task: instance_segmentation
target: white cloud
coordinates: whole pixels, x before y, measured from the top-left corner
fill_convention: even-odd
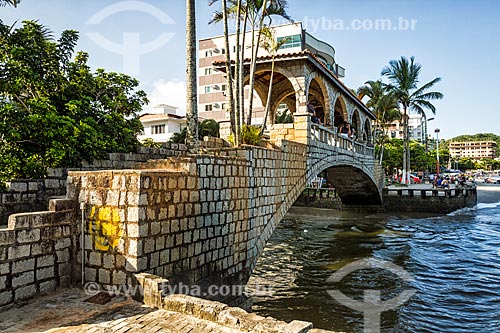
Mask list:
[[[186,91],[185,82],[176,80],[170,81],[165,80],[161,79],[153,83],[153,88],[152,92],[148,96],[150,101],[149,105],[144,109],[149,111],[151,108],[159,104],[165,104],[173,106],[178,107],[178,111],[177,114],[181,115],[185,115],[186,97]]]

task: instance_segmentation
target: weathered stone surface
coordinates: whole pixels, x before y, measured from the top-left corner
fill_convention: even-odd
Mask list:
[[[13,298],[13,296],[12,291],[2,291],[4,292],[0,292],[0,306],[8,304],[12,302]]]
[[[23,300],[32,298],[35,296],[36,292],[36,286],[34,285],[28,285],[30,286],[26,286],[16,289],[14,293],[14,297],[15,301]]]
[[[26,272],[12,278],[12,287],[15,288],[32,283],[35,281],[35,276],[34,271],[29,271],[31,272]]]
[[[22,260],[14,262],[13,261],[12,268],[12,273],[14,274],[27,271],[34,270],[35,266],[35,259],[25,259],[27,260]]]
[[[29,256],[30,254],[30,245],[22,245],[16,246],[14,245],[8,248],[8,259],[12,259],[25,258]]]

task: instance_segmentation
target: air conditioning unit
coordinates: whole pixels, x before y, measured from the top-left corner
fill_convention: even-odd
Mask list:
[[[221,90],[221,87],[218,85],[213,85],[213,89],[216,90]]]
[[[221,108],[221,105],[218,103],[214,103],[213,106],[214,108],[219,109]]]
[[[213,52],[217,54],[219,54],[221,52],[218,48],[214,48],[216,49],[213,49]]]

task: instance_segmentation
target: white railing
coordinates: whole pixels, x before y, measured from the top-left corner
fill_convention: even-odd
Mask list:
[[[312,123],[311,126],[311,140],[323,143],[333,147],[337,150],[341,149],[346,151],[347,154],[349,152],[364,155],[368,157],[374,157],[374,147],[369,146],[365,143],[363,143],[340,136],[338,132],[336,127],[332,128],[323,126],[323,125]]]

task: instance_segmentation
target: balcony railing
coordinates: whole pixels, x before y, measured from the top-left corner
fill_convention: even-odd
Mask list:
[[[366,143],[360,142],[340,136],[336,127],[332,128],[326,127],[322,125],[313,123],[311,125],[311,140],[319,142],[333,147],[338,150],[341,149],[348,152],[365,155],[373,158],[374,154],[374,147],[370,146]]]

